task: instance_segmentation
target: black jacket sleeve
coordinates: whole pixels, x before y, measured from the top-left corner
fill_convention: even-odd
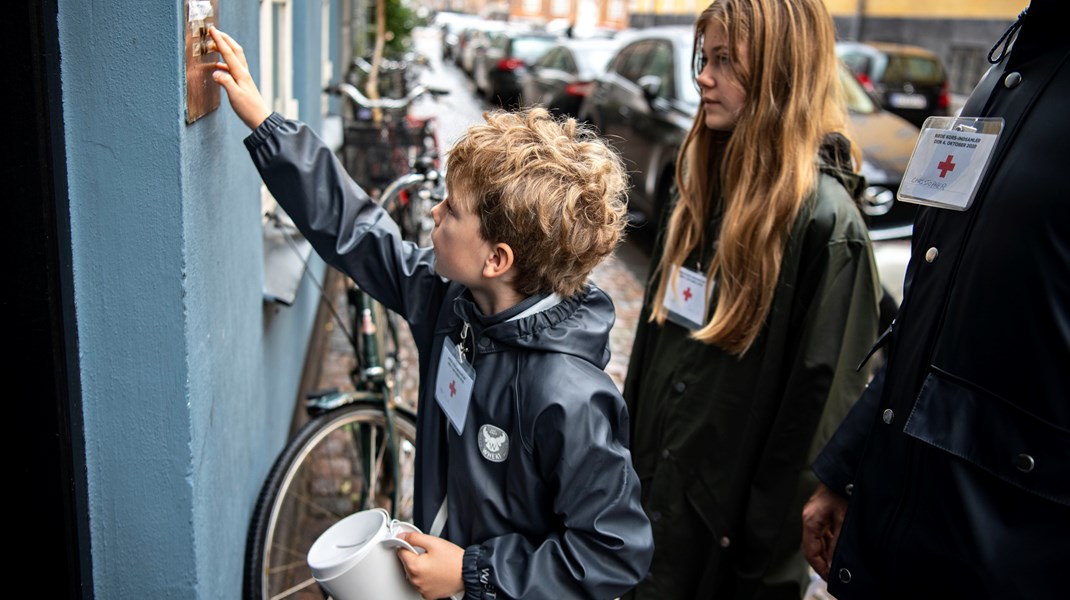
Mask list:
[[[434,273],[434,256],[431,249],[421,249],[409,242],[403,242],[397,226],[389,217],[346,172],[333,153],[308,126],[274,113],[246,139],[245,144],[268,189],[323,259],[348,275],[366,292],[410,323],[418,345],[423,349],[430,343],[431,331],[447,283]]]

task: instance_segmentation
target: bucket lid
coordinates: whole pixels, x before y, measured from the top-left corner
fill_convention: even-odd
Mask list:
[[[357,512],[334,524],[319,536],[308,552],[307,561],[314,578],[319,581],[328,580],[347,571],[366,556],[370,550],[382,539],[389,535],[388,526],[389,515],[384,509],[379,508]]]

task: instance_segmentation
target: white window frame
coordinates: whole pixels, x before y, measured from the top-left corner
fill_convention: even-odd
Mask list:
[[[297,118],[299,114],[298,102],[294,96],[293,73],[293,0],[260,0],[259,9],[260,44],[259,50],[260,68],[259,89],[272,110],[288,118]],[[264,244],[264,264],[263,293],[265,300],[289,305],[295,301],[311,252],[311,246],[296,230],[291,219],[281,209],[265,185],[261,184],[260,191]],[[279,81],[275,81],[277,72]]]

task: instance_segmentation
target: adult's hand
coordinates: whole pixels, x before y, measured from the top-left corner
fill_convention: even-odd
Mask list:
[[[462,572],[464,549],[444,539],[416,532],[409,532],[398,535],[413,546],[426,550],[420,555],[403,548],[397,551],[398,556],[403,564],[410,582],[425,599],[447,598],[464,590]]]
[[[834,492],[822,483],[817,488],[803,509],[802,515],[803,527],[802,549],[806,560],[823,579],[827,580],[835,548],[847,508],[847,499]]]
[[[216,63],[213,75],[214,80],[225,88],[229,100],[234,111],[250,129],[255,129],[267,119],[271,112],[259,91],[249,71],[247,61],[242,48],[231,36],[213,26],[208,31],[224,61]]]

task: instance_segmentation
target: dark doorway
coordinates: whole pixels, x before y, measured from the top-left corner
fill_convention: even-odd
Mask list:
[[[13,112],[5,115],[4,202],[12,263],[8,291],[0,295],[0,307],[10,320],[7,383],[8,428],[15,431],[16,446],[6,486],[12,510],[6,515],[13,538],[7,541],[16,563],[6,567],[16,585],[15,598],[43,594],[69,598],[90,598],[92,594],[85,488],[84,446],[77,372],[77,343],[71,289],[69,220],[60,95],[57,0],[32,0],[14,5],[6,18],[0,19],[6,51],[5,70],[12,76],[4,88]]]

